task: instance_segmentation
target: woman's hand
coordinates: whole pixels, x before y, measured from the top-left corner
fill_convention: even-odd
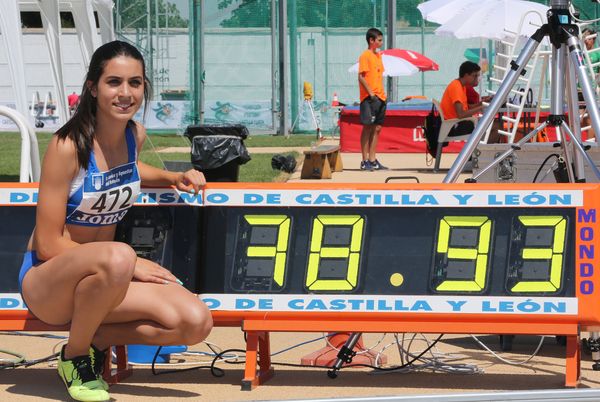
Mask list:
[[[148,282],[160,284],[167,284],[172,282],[182,284],[171,272],[150,260],[138,257],[133,277],[136,280],[143,282]]]
[[[199,170],[191,169],[185,172],[181,172],[177,177],[175,185],[178,190],[183,191],[192,192],[198,194],[200,190],[200,187],[205,186],[206,182],[204,175]]]

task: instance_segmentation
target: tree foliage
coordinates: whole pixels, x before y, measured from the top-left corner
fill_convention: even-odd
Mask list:
[[[387,0],[287,0],[288,18],[293,15],[293,9],[295,4],[296,25],[309,27],[313,26],[334,28],[339,27],[370,27],[374,25],[381,28],[385,25],[387,6]],[[269,27],[271,23],[270,19],[271,13],[271,0],[219,0],[218,8],[222,10],[231,9],[231,16],[220,24],[224,27]],[[418,0],[397,0],[397,23],[403,26],[419,26],[421,22],[421,15],[416,6],[422,1]]]
[[[374,26],[381,28],[387,25],[385,21],[388,1],[396,1],[397,14],[396,20],[397,27],[419,27],[422,23],[422,17],[417,8],[418,4],[425,2],[425,0],[287,0],[288,18],[293,15],[293,9],[295,5],[296,23],[298,27],[326,27],[334,28],[351,27],[362,28]],[[231,13],[229,17],[222,22],[220,26],[233,28],[246,27],[271,27],[271,0],[219,0],[218,8],[225,12]],[[600,17],[600,5],[590,0],[571,0],[574,7],[579,10],[583,19],[591,19]],[[551,0],[531,0],[548,5]]]
[[[152,0],[150,10],[147,10],[147,0],[128,0],[121,3],[119,10],[123,28],[139,28],[143,29],[147,28],[147,18],[150,17],[150,26],[156,27],[156,18],[158,13],[158,27],[185,28],[189,27],[189,20],[181,17],[180,11],[175,4],[165,0]]]

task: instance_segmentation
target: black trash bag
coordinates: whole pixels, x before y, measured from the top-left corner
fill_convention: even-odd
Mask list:
[[[195,125],[186,127],[185,135],[190,139],[192,144],[191,159],[192,165],[197,169],[203,171],[218,168],[230,162],[234,161],[239,165],[247,163],[251,158],[243,142],[248,135],[248,131],[246,127],[242,125],[222,126]]]
[[[291,155],[287,155],[277,154],[272,157],[271,164],[272,168],[276,170],[280,170],[289,173],[293,173],[295,170],[297,164],[295,158]]]

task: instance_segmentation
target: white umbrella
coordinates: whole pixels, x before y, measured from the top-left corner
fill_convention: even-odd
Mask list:
[[[491,0],[431,0],[420,4],[417,7],[421,13],[424,19],[430,22],[441,24],[445,23],[453,17],[458,14],[472,10],[485,2],[490,1]]]
[[[531,36],[546,20],[546,13],[549,7],[539,3],[521,0],[484,0],[469,10],[462,10],[435,30],[435,34],[453,36],[459,39],[480,38],[502,40],[515,34],[523,36]]]

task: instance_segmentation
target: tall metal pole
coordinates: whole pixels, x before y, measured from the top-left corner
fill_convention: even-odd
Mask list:
[[[272,73],[271,84],[271,100],[272,122],[273,130],[277,130],[278,121],[277,116],[277,102],[278,94],[277,90],[278,80],[278,72],[277,68],[278,64],[277,59],[277,9],[277,0],[271,0],[271,69]]]
[[[204,78],[203,73],[204,72],[203,53],[204,34],[202,20],[204,12],[204,0],[191,0],[191,17],[192,23],[191,44],[191,51],[192,59],[190,65],[190,87],[193,92],[190,98],[192,102],[192,119],[195,124],[202,124],[204,116],[204,93],[203,82]]]
[[[147,31],[146,34],[148,56],[146,57],[145,62],[147,70],[146,73],[150,82],[154,85],[154,57],[152,33],[151,14],[151,0],[146,0],[146,9],[147,13],[146,26]]]
[[[283,135],[287,135],[288,131],[288,112],[287,108],[288,100],[287,92],[288,68],[288,51],[287,28],[287,0],[279,0],[279,30],[278,34],[279,38],[279,100],[280,123],[279,128],[279,134]]]
[[[396,47],[396,0],[388,0],[387,15],[387,48],[391,49]],[[389,77],[388,82],[388,100],[391,102],[397,102],[398,98],[397,77]],[[383,4],[382,9],[383,11]]]
[[[372,9],[373,15],[373,27],[376,27],[376,4],[377,0],[371,0],[373,5],[373,11]]]
[[[197,103],[196,95],[197,91],[196,76],[195,77],[197,55],[196,42],[197,23],[196,8],[196,4],[194,0],[189,0],[190,20],[190,27],[188,32],[190,57],[189,66],[189,73],[188,75],[190,92],[188,98],[191,103],[191,108],[190,117],[191,123],[196,124],[198,123],[197,107]]]
[[[421,53],[425,55],[425,20],[423,17],[421,20]],[[421,95],[424,96],[425,94],[425,76],[424,72],[420,72],[421,78]]]
[[[199,111],[199,124],[204,124],[205,100],[205,69],[204,60],[205,26],[203,22],[203,18],[205,13],[205,0],[199,0],[199,17],[198,21],[199,27],[199,41],[198,46],[199,46],[197,70],[196,74],[197,74],[199,81],[199,105],[198,103]]]
[[[298,75],[298,57],[297,34],[297,9],[296,0],[289,0],[290,11],[289,16],[289,49],[290,63],[290,83],[291,97],[290,101],[291,107],[291,120],[295,122],[299,112],[298,100],[299,96],[298,92],[299,88]]]
[[[325,0],[325,18],[324,41],[324,57],[325,63],[324,61],[325,87],[325,100],[327,101],[330,99],[329,94],[328,70],[329,65],[328,48],[328,35],[329,37],[328,28],[328,15],[329,13],[328,0]]]

